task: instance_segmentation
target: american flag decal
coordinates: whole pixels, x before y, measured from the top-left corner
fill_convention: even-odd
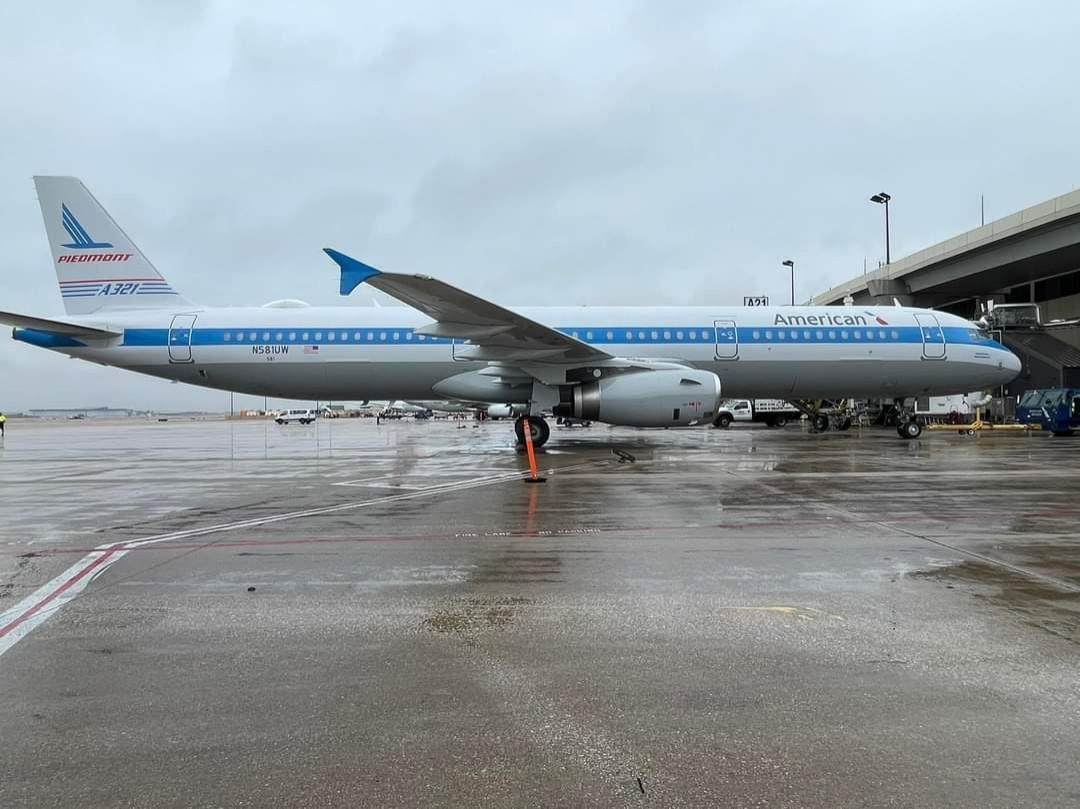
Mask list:
[[[319,346],[315,345],[304,345],[304,354],[317,354],[319,351]]]

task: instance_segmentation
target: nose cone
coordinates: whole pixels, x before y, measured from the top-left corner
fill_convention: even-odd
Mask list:
[[[999,362],[1003,377],[1003,382],[1009,382],[1018,375],[1022,369],[1022,363],[1019,357],[1010,351],[1005,351],[1003,357]]]

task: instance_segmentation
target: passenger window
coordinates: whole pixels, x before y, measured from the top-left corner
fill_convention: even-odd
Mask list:
[[[815,335],[817,340],[821,340],[824,339],[824,332],[821,330],[816,330]]]
[[[296,332],[290,332],[289,335],[289,340],[291,341],[295,341],[296,339]]]
[[[315,333],[314,338],[316,341],[320,341],[322,338],[322,332],[320,331]]]
[[[671,338],[671,332],[669,331],[664,331],[663,336],[665,340],[670,340]]]
[[[255,332],[250,332],[249,336],[249,340],[253,342],[257,340],[257,333]]]
[[[692,341],[697,339],[697,332],[693,330],[692,329],[689,333],[689,337]]]
[[[612,331],[608,331],[606,335],[608,341],[612,341],[614,338],[614,334]]]
[[[380,333],[379,337],[380,341],[386,341],[387,337],[387,333],[385,332],[380,332]]]
[[[336,336],[334,332],[329,332],[327,336],[328,341],[334,341],[336,340]]]
[[[781,340],[787,339],[786,338],[786,334],[787,333],[782,330],[778,330],[777,335],[777,337]]]
[[[766,340],[770,340],[773,338],[773,334],[771,330],[766,330],[765,332],[765,336]]]
[[[225,332],[223,336],[225,341],[230,341],[231,339],[231,333]]]
[[[633,338],[633,333],[630,331],[626,331],[625,336],[626,340],[632,340]]]
[[[835,340],[836,338],[836,334],[835,330],[829,330],[828,335],[830,340]]]
[[[302,332],[302,340],[304,341],[308,341],[309,339],[309,334],[308,332],[304,332],[303,334]]]
[[[793,339],[798,339],[799,334],[797,330],[791,330],[790,335],[792,340]]]
[[[413,332],[409,331],[411,332],[406,332],[406,339],[407,341],[411,341],[413,337]]]
[[[395,330],[392,334],[392,338],[395,342],[400,340],[400,331]]]
[[[658,338],[658,332],[654,330],[654,331],[651,332],[651,339],[653,340],[657,340]]]
[[[858,340],[861,339],[862,334],[860,330],[857,329],[853,331],[853,335],[854,339]]]
[[[756,340],[760,339],[760,331],[755,329],[752,333],[752,336],[755,341]]]
[[[848,331],[846,330],[841,330],[840,335],[841,333],[841,339],[843,340],[847,340],[849,336]]]
[[[366,338],[368,342],[373,342],[375,338],[374,333],[372,332],[368,332]]]
[[[275,334],[275,339],[278,343],[283,341],[283,333],[279,332]]]
[[[268,342],[270,338],[270,333],[268,332],[263,332],[262,339],[263,342]]]
[[[676,332],[676,339],[681,341],[684,337],[684,332],[680,330]]]

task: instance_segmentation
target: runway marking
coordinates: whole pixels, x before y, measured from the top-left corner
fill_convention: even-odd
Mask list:
[[[109,543],[99,546],[62,573],[0,615],[0,656],[83,591],[90,582],[123,557],[130,550],[173,540],[233,531],[301,518],[342,512],[447,492],[454,492],[521,479],[529,472],[516,470],[511,472],[426,487],[422,490],[323,507],[281,513],[263,517],[161,534],[123,542]],[[546,470],[546,474],[555,475],[562,471],[608,462],[589,461]]]
[[[42,586],[31,595],[0,615],[0,656],[83,590],[97,576],[125,555],[126,551],[117,546],[107,546],[101,550],[95,550],[76,563],[61,575]]]

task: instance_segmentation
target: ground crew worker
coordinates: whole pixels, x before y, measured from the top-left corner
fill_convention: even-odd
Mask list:
[[[6,417],[1,411],[0,413],[0,437],[3,437],[5,429]]]

